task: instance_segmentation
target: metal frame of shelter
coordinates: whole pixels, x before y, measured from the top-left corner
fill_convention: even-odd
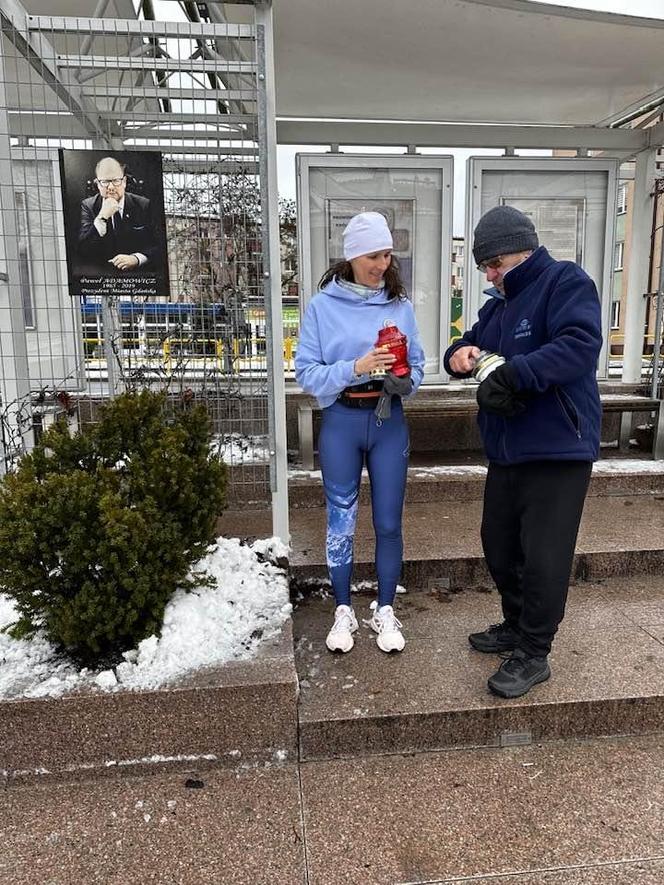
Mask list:
[[[0,280],[0,359],[13,356],[17,402],[34,393],[21,296],[21,233],[15,210],[15,159],[75,142],[112,149],[152,149],[177,159],[180,169],[196,169],[223,160],[225,173],[258,162],[261,216],[262,294],[267,320],[265,394],[262,404],[267,422],[274,534],[289,537],[284,373],[274,370],[281,359],[282,342],[276,161],[276,144],[344,146],[400,147],[411,154],[422,148],[496,148],[511,156],[518,149],[566,150],[582,158],[596,152],[625,161],[635,159],[631,267],[627,297],[623,381],[634,383],[641,378],[641,343],[645,317],[651,237],[652,198],[659,150],[664,142],[664,121],[651,125],[664,106],[663,84],[595,125],[481,124],[473,122],[432,122],[278,117],[279,78],[286,75],[275,59],[275,20],[289,0],[273,7],[269,0],[241,0],[232,5],[213,0],[202,3],[172,0],[186,15],[188,22],[155,22],[152,0],[141,0],[138,18],[131,0],[100,0],[90,18],[29,15],[17,0],[0,0],[3,52],[0,58],[0,189],[6,269]],[[543,14],[542,5],[516,0],[463,0],[467,4],[522,12],[526,6]],[[288,70],[290,82],[302,81],[307,71]],[[204,113],[191,102],[206,101]],[[198,85],[194,92],[189,84],[194,76]],[[75,42],[74,50],[67,48],[67,38]],[[574,12],[555,13],[575,17]]]
[[[0,239],[0,339],[3,472],[15,456],[31,448],[40,425],[63,413],[76,427],[93,418],[100,402],[127,386],[146,383],[206,403],[219,441],[230,447],[230,486],[251,500],[271,499],[275,534],[288,538],[285,407],[282,340],[274,85],[271,9],[266,3],[242,4],[240,20],[228,21],[221,3],[184,3],[188,21],[156,21],[151,0],[142,0],[138,14],[130,0],[100,0],[90,18],[29,14],[17,0],[1,0],[0,5],[0,197],[3,215]],[[120,305],[121,294],[101,296],[103,350],[96,375],[82,351],[80,296],[69,297],[64,252],[63,209],[58,162],[59,148],[107,151],[157,151],[162,155],[171,280],[179,287],[171,301],[182,301],[206,279],[214,292],[189,308],[175,335],[159,332],[156,346],[135,345],[136,327],[155,317],[139,299]],[[247,359],[237,320],[252,311],[263,316],[265,331]],[[258,440],[259,458],[246,457],[246,440]],[[133,339],[122,332],[128,307]],[[202,352],[181,353],[203,341]],[[223,334],[217,316],[223,310]]]

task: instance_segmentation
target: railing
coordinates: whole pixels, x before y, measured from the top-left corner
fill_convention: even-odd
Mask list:
[[[244,369],[265,368],[266,337],[262,336],[224,338],[186,338],[170,336],[155,338],[122,337],[122,346],[130,357],[136,356],[149,364],[158,362],[170,371],[179,362],[185,361],[190,365],[194,365],[198,362],[208,362],[213,357],[215,367],[220,371],[239,373]],[[103,352],[104,338],[96,336],[83,338],[87,362],[106,359]],[[284,370],[291,373],[294,369],[294,358],[297,346],[297,338],[285,336],[283,350]]]

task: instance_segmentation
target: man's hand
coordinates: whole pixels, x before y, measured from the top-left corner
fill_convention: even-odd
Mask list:
[[[383,371],[387,371],[397,358],[390,353],[386,345],[377,348],[373,348],[366,354],[362,357],[356,360],[354,366],[354,371],[357,376],[367,374],[377,369]]]
[[[449,364],[452,371],[458,374],[469,374],[474,368],[475,362],[480,353],[480,349],[475,346],[464,346],[458,348],[452,355],[449,360]]]
[[[119,211],[120,206],[118,201],[110,196],[103,199],[101,208],[98,217],[106,221],[107,221],[115,214]]]
[[[135,269],[139,264],[139,260],[136,255],[130,254],[118,254],[108,261],[117,268],[121,270],[128,270]]]
[[[516,373],[509,363],[504,363],[492,372],[479,386],[477,390],[477,401],[480,408],[486,412],[503,417],[510,418],[523,413],[526,408],[525,397],[528,395],[524,392],[519,393]]]

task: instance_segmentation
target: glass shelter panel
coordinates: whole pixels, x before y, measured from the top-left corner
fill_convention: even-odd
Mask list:
[[[611,317],[614,223],[617,194],[618,160],[553,158],[469,158],[468,165],[467,219],[466,224],[468,242],[472,244],[472,232],[480,217],[494,206],[504,204],[514,206],[532,218],[539,235],[539,240],[557,260],[572,260],[582,266],[596,283],[602,305],[603,338],[604,342],[599,362],[599,377],[608,375],[608,341]],[[466,327],[471,326],[484,300],[483,292],[488,286],[484,275],[476,269],[470,248],[466,258],[466,293],[464,310]]]
[[[393,236],[395,254],[399,260],[407,292],[413,303],[426,356],[425,381],[442,380],[441,352],[446,348],[450,320],[452,224],[451,217],[452,157],[388,157],[345,155],[298,155],[298,194],[300,225],[300,245],[303,309],[316,290],[318,281],[326,269],[342,257],[342,236],[344,228],[352,216],[363,211],[378,211],[385,216]]]

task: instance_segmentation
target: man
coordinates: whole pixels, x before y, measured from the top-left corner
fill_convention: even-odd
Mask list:
[[[122,272],[134,270],[155,260],[156,251],[149,199],[135,194],[126,193],[127,180],[125,167],[112,157],[105,157],[97,164],[95,171],[98,194],[83,200],[81,206],[81,220],[79,234],[79,250],[83,258],[96,264],[110,265]]]
[[[485,559],[501,597],[504,622],[468,636],[472,648],[485,653],[511,653],[488,682],[491,692],[507,698],[519,697],[550,676],[548,657],[554,635],[563,617],[576,539],[592,468],[599,454],[601,410],[595,369],[602,342],[600,308],[596,286],[581,268],[570,261],[555,261],[540,243],[529,217],[510,206],[497,206],[482,216],[474,232],[473,255],[492,288],[474,326],[445,353],[445,369],[456,378],[469,377],[481,350],[499,353],[507,360],[484,379],[477,389],[479,427],[489,461],[481,533]]]

